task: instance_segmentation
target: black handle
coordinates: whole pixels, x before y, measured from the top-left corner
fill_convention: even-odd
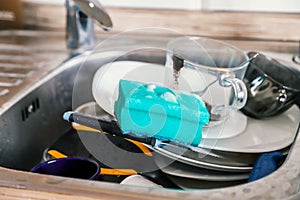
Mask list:
[[[132,135],[135,133],[133,133],[123,134],[118,124],[115,120],[108,120],[89,115],[87,115],[75,112],[66,112],[64,115],[64,119],[70,122],[74,122],[88,127],[96,129],[102,132],[105,132],[109,134],[125,138],[130,139],[153,146],[155,144],[156,140],[155,138],[149,137],[140,137]]]

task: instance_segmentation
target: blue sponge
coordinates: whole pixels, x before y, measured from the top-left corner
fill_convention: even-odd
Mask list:
[[[151,84],[145,84],[133,81],[121,80],[119,83],[119,95],[114,107],[114,113],[116,117],[123,134],[132,133],[141,136],[153,137],[160,140],[166,140],[188,145],[198,146],[202,138],[202,127],[209,122],[210,115],[203,101],[196,95],[171,90],[167,88]]]

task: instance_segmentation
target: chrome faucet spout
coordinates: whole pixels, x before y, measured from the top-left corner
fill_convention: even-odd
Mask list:
[[[101,27],[106,31],[110,30],[112,27],[112,22],[108,14],[98,0],[66,0],[67,18],[66,31],[67,47],[72,50],[79,51],[84,51],[93,47],[95,43],[95,35],[93,23],[93,19],[99,22]]]

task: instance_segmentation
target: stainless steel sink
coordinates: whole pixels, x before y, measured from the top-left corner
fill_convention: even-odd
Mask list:
[[[18,169],[29,169],[29,163],[37,159],[35,156],[31,157],[30,154],[34,155],[36,151],[39,147],[37,147],[41,136],[32,134],[31,131],[36,124],[28,121],[30,116],[38,117],[32,113],[37,113],[41,106],[39,96],[50,96],[47,91],[39,92],[31,95],[27,95],[33,85],[68,57],[67,51],[63,50],[60,40],[64,38],[59,34],[54,32],[22,31],[0,31],[0,95],[1,131],[0,164],[2,166]],[[50,45],[44,44],[45,37],[49,39]],[[50,142],[54,137],[49,134],[44,140],[48,137]],[[28,149],[29,154],[25,153]]]
[[[138,187],[107,183],[48,176],[26,172],[41,161],[43,152],[48,147],[72,127],[61,117],[65,111],[71,110],[84,103],[94,100],[91,90],[91,86],[94,73],[103,65],[109,62],[119,60],[142,61],[163,64],[165,60],[165,51],[162,50],[167,38],[154,42],[153,48],[143,49],[139,48],[138,39],[125,40],[129,44],[115,51],[117,44],[111,45],[112,43],[102,44],[101,48],[69,59],[65,51],[55,51],[56,47],[44,54],[36,54],[41,56],[47,54],[62,56],[54,62],[49,62],[54,65],[49,71],[44,71],[38,80],[26,85],[20,93],[19,89],[8,101],[2,104],[0,112],[0,167],[0,186],[30,189],[43,191],[85,195],[92,197],[96,197],[102,194],[107,195],[107,190],[119,197],[123,195],[141,199],[145,198],[145,193],[147,197],[183,199],[187,198],[194,199],[204,198],[225,199],[229,198],[234,199],[253,199],[261,197],[271,198],[273,197],[286,198],[299,192],[300,180],[299,156],[300,150],[300,139],[296,138],[295,142],[284,164],[274,174],[255,182],[226,188],[209,190],[181,191]],[[286,182],[288,186],[280,190],[282,182]],[[124,42],[124,38],[119,38],[120,41]],[[0,38],[0,43],[5,40]]]
[[[26,95],[19,99],[6,110],[2,112],[0,124],[1,128],[0,155],[0,165],[5,167],[22,170],[28,170],[41,161],[43,150],[52,144],[64,133],[70,129],[70,124],[66,123],[62,118],[64,112],[76,107],[87,102],[94,101],[91,91],[91,86],[93,77],[96,71],[101,66],[109,62],[116,60],[140,60],[159,63],[164,63],[164,55],[156,56],[152,56],[135,53],[124,55],[120,52],[110,52],[102,54],[82,55],[69,60],[53,72],[36,83],[26,91]]]

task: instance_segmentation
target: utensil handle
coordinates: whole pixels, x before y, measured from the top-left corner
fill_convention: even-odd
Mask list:
[[[106,120],[92,116],[79,113],[70,111],[71,112],[66,112],[63,117],[66,121],[73,122],[90,127],[91,128],[99,130],[101,132],[105,132],[109,134],[114,135],[125,138],[134,140],[143,143],[148,144],[153,146],[155,143],[156,139],[151,137],[137,137],[130,134],[123,134],[116,121],[112,120]]]

